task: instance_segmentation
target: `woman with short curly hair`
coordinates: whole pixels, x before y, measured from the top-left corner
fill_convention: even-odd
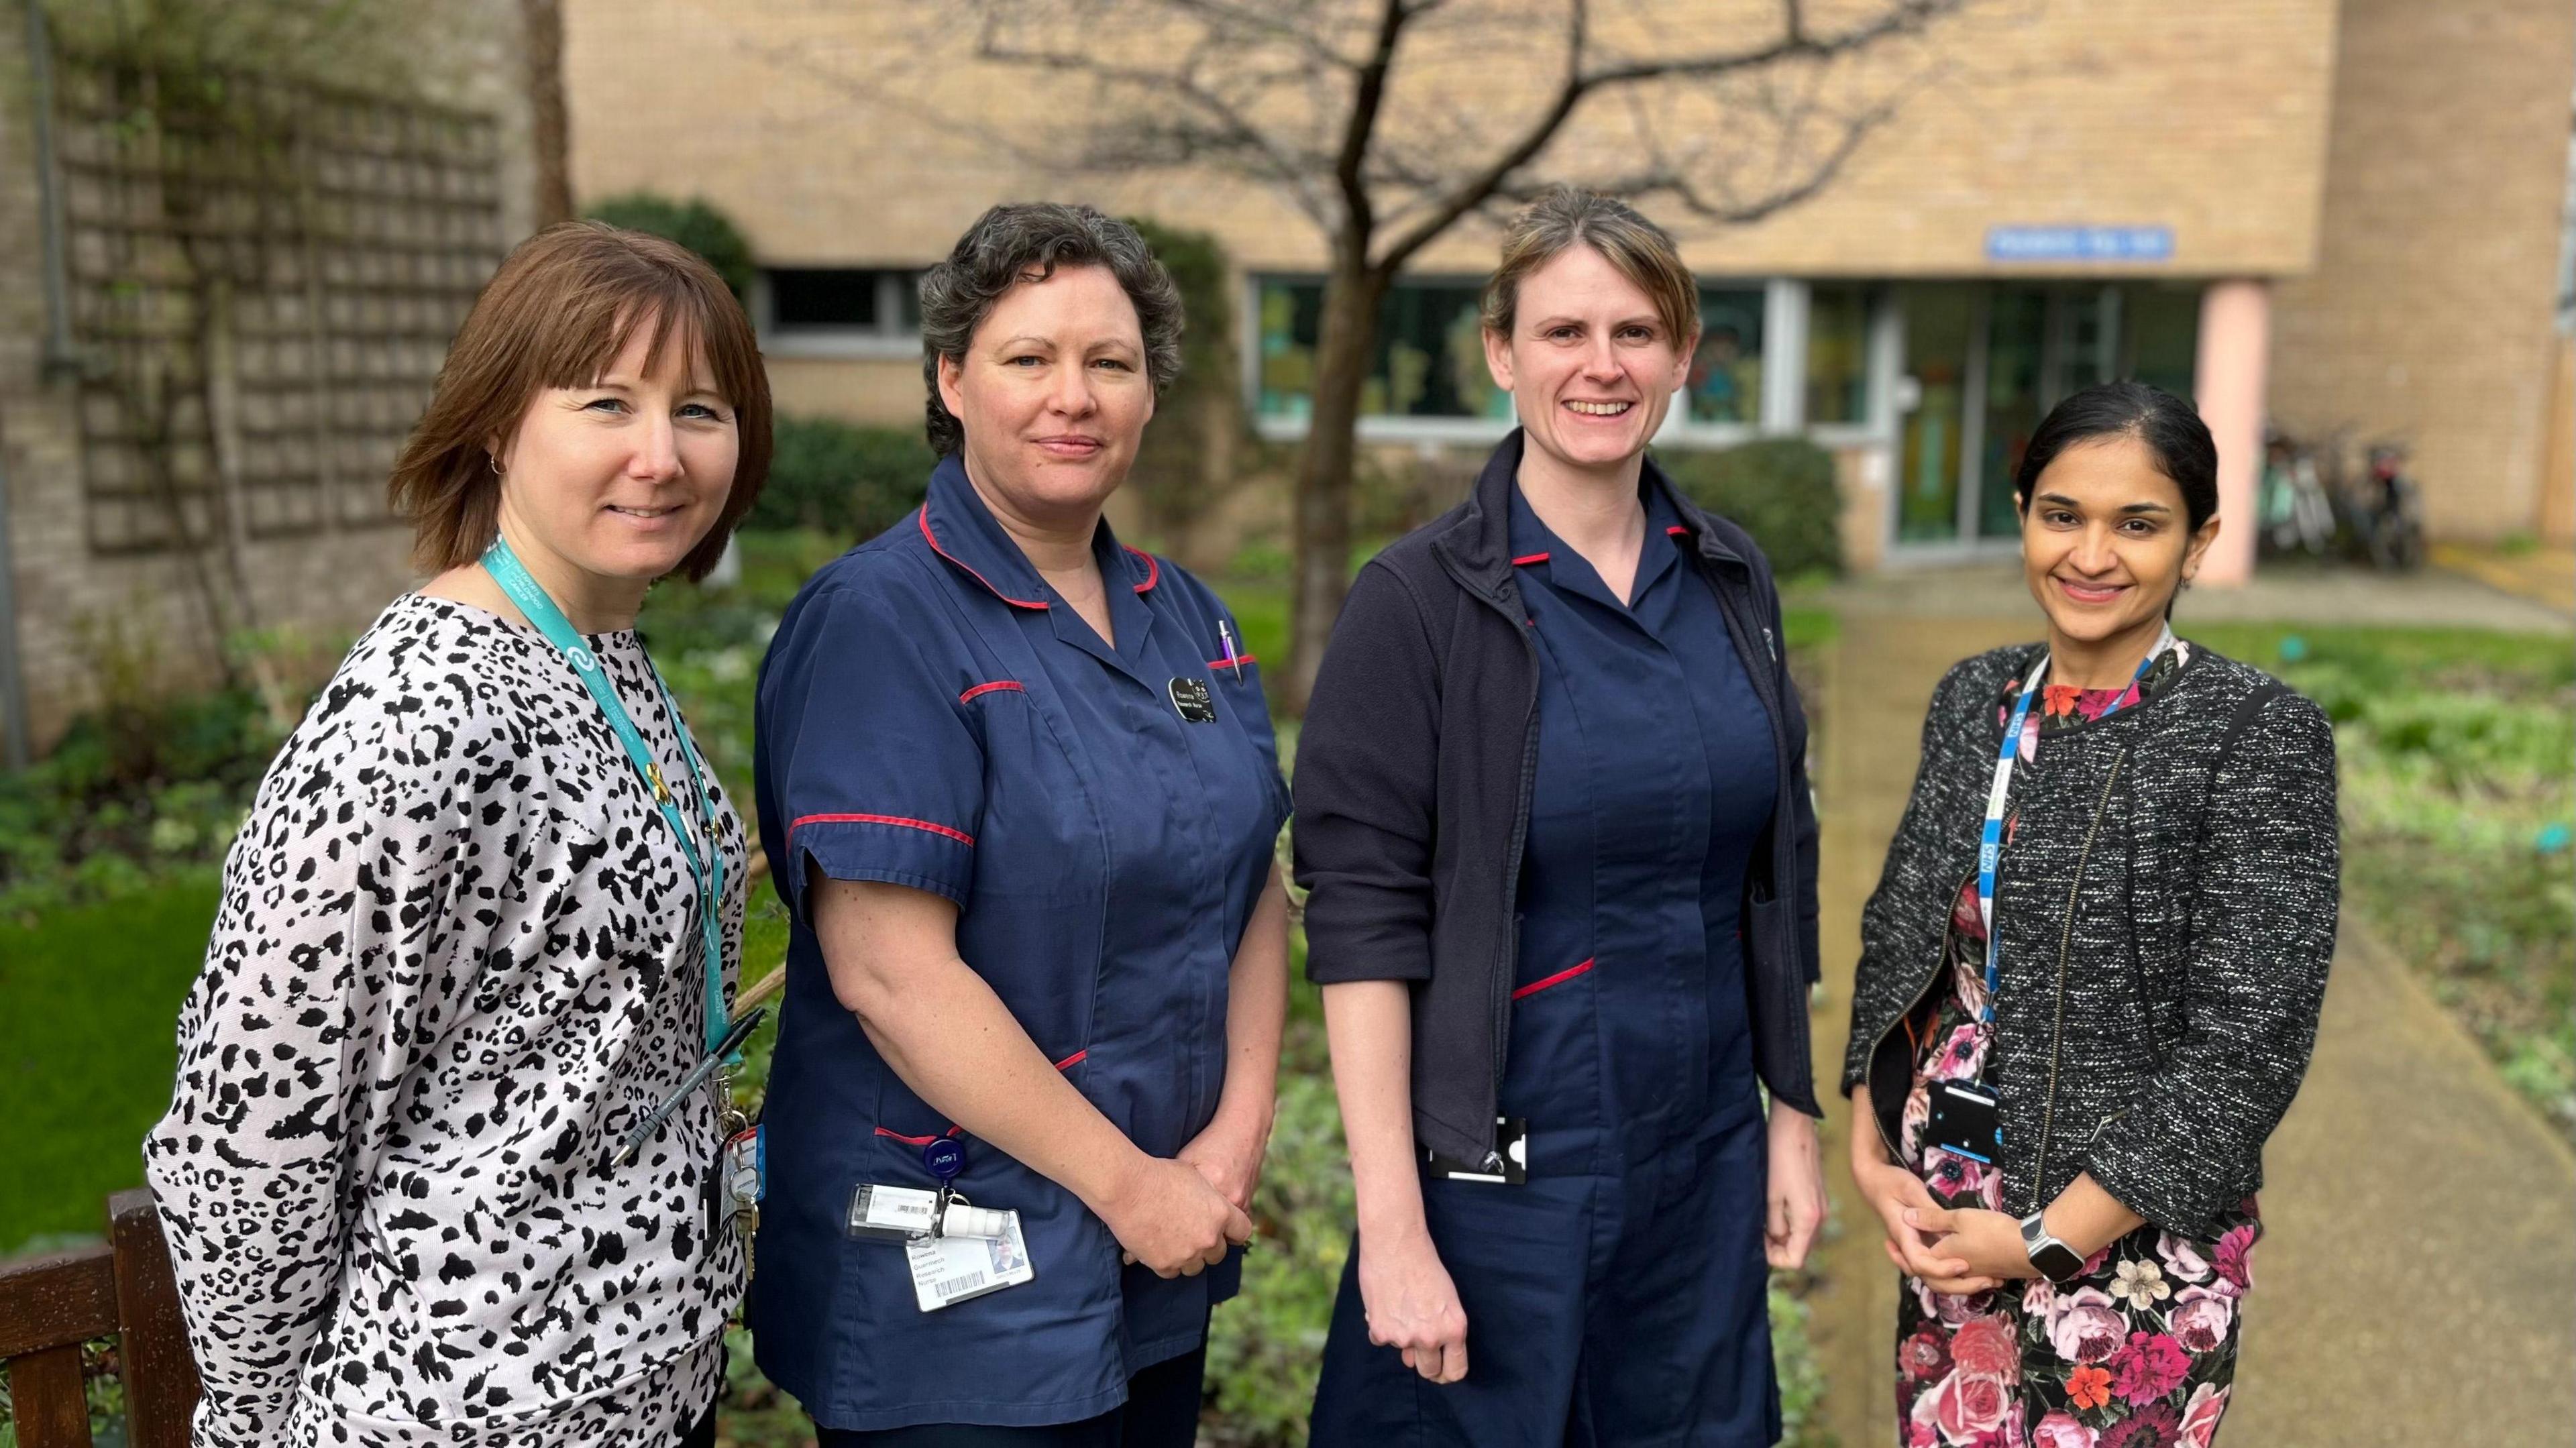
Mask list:
[[[783,1023],[763,1123],[769,1172],[750,1313],[762,1368],[812,1413],[825,1445],[1107,1444],[1183,1448],[1195,1440],[1209,1310],[1234,1292],[1271,1110],[1286,995],[1285,896],[1270,862],[1287,806],[1256,665],[1223,603],[1179,567],[1121,545],[1101,517],[1178,362],[1179,295],[1134,230],[1087,207],[1017,204],[991,209],[920,282],[929,440],[940,455],[922,509],[817,573],[784,615],[759,680],[756,784],[765,845],[792,920]],[[942,1235],[905,1242],[898,1202]],[[973,1205],[980,1227],[939,1203],[942,1190]]]

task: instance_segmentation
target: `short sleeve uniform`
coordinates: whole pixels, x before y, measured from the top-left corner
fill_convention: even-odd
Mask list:
[[[763,841],[793,920],[786,996],[764,1120],[767,1177],[749,1314],[761,1367],[829,1429],[866,1430],[935,1422],[1035,1425],[1074,1421],[1118,1407],[1134,1372],[1198,1347],[1211,1305],[1233,1293],[1237,1262],[1171,1282],[1122,1263],[1116,1239],[1071,1193],[956,1128],[904,1085],[833,995],[805,898],[809,872],[923,889],[958,903],[957,948],[1066,1078],[1147,1154],[1171,1157],[1212,1119],[1223,1081],[1228,977],[1288,810],[1256,664],[1228,645],[1240,635],[1215,595],[1179,568],[1119,545],[1103,523],[1094,540],[1118,641],[1108,645],[1040,577],[981,502],[954,455],[939,465],[921,511],[817,573],[783,617],[759,680],[756,786]],[[931,1313],[920,1312],[901,1248],[843,1235],[851,1193],[862,1183],[931,1187],[920,1148],[952,1133],[967,1146],[959,1190],[978,1205],[1019,1211],[1037,1279]]]

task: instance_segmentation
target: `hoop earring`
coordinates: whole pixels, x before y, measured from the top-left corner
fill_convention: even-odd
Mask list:
[[[496,456],[487,453],[487,460],[491,473],[496,477],[504,477],[505,473]]]

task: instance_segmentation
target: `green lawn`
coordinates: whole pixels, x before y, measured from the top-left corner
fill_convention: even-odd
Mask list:
[[[166,1107],[176,1059],[174,1030],[178,1008],[201,962],[218,892],[214,873],[199,868],[127,897],[52,914],[34,928],[0,922],[0,1097],[8,1103],[0,1122],[0,1257],[25,1248],[30,1239],[102,1232],[104,1196],[141,1183],[140,1138]]]
[[[2273,672],[2317,701],[2335,722],[2340,770],[2346,911],[2398,951],[2476,1035],[2509,1081],[2576,1140],[2576,873],[2571,873],[2569,827],[2576,814],[2576,652],[2564,636],[2471,630],[2220,625],[2190,629],[2192,638]]]

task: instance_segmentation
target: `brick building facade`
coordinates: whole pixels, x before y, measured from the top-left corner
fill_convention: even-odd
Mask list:
[[[1913,57],[1930,78],[1822,195],[1746,227],[1676,231],[1707,288],[1701,377],[1664,443],[1718,446],[1767,432],[1804,432],[1840,457],[1846,553],[1864,566],[1976,554],[2010,547],[2003,479],[2026,431],[2058,395],[2103,376],[2133,375],[2196,392],[2222,439],[2230,514],[2250,509],[2264,425],[2409,437],[2437,534],[2492,539],[2539,523],[2549,419],[2550,325],[2576,50],[2576,11],[2557,0],[2251,0],[2164,8],[2112,0],[1973,7]],[[1012,159],[1010,136],[1078,120],[1088,100],[1074,83],[974,62],[934,7],[736,6],[711,30],[699,0],[569,0],[566,17],[576,190],[587,199],[640,188],[708,198],[742,225],[766,269],[759,310],[781,410],[908,424],[919,411],[918,343],[904,311],[907,282],[985,206],[1000,199],[1070,197],[1216,234],[1241,276],[1245,402],[1270,436],[1297,436],[1324,239],[1276,194],[1206,171],[1067,178]],[[1508,405],[1481,393],[1461,313],[1493,254],[1494,232],[1472,221],[1418,257],[1394,300],[1364,436],[1422,448],[1477,445],[1508,427]],[[1499,133],[1540,91],[1541,78],[1498,42],[1492,59],[1431,99],[1469,129]],[[1680,0],[1651,13],[1691,43],[1758,30],[1776,11],[1731,0]],[[1579,115],[1571,148],[1615,146],[1615,114]],[[2250,526],[2223,543],[2222,571],[2250,567]],[[690,46],[690,85],[660,86],[679,37]]]

